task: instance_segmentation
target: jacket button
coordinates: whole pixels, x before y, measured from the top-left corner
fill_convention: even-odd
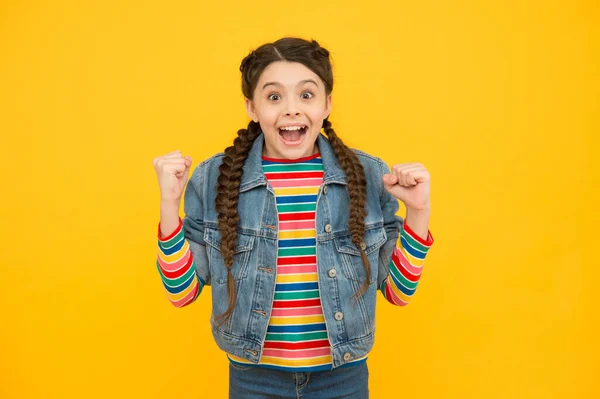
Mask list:
[[[343,313],[341,312],[337,312],[334,314],[334,318],[338,321],[342,320],[343,318]]]
[[[323,194],[327,195],[328,191],[328,186],[324,186],[323,190]]]
[[[333,277],[332,278],[336,276],[336,269],[333,268],[328,271],[328,272],[329,277]]]
[[[345,361],[349,361],[351,358],[351,354],[349,353],[345,353],[343,357],[343,358]]]
[[[363,242],[361,244],[361,249],[364,250],[366,249],[366,244],[367,243]]]
[[[330,224],[326,224],[325,227],[325,231],[329,233],[330,231],[331,233],[331,226]]]

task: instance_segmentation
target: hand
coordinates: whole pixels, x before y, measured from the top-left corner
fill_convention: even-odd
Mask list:
[[[192,164],[192,160],[190,156],[182,157],[180,149],[158,157],[153,160],[153,164],[156,171],[161,193],[161,201],[167,201],[180,202],[188,177],[190,169]]]
[[[430,174],[421,163],[405,163],[403,164],[396,164],[392,166],[390,174],[384,174],[383,179],[385,189],[392,195],[404,203],[407,209],[416,210],[428,210],[430,206]]]

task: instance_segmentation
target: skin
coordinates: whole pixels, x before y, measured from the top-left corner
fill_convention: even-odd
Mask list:
[[[301,63],[282,61],[272,63],[263,70],[251,99],[245,99],[247,113],[253,121],[259,122],[265,137],[265,147],[263,151],[263,155],[270,158],[295,159],[310,156],[317,152],[316,140],[320,132],[323,121],[330,113],[332,100],[331,94],[326,96],[325,87],[321,78]],[[278,127],[292,123],[301,123],[309,126],[301,145],[292,147],[287,145],[281,140]]]
[[[316,141],[324,119],[330,114],[333,96],[326,94],[324,83],[316,74],[302,64],[294,62],[279,61],[269,64],[260,77],[252,99],[245,99],[246,110],[251,119],[259,123],[265,136],[265,145],[263,155],[270,158],[295,159],[310,156],[318,151]],[[383,176],[384,187],[396,198],[404,203],[406,211],[405,223],[423,239],[427,239],[430,213],[430,174],[421,163],[392,164],[391,173]],[[191,157],[182,155],[180,149],[153,159],[161,191],[161,232],[164,237],[177,227],[180,202],[192,163]],[[292,147],[287,145],[281,140],[278,129],[282,124],[301,123],[308,126],[307,132],[301,145]]]
[[[402,164],[395,164],[390,168],[391,174],[384,174],[383,179],[384,186],[387,191],[396,198],[404,203],[406,211],[405,223],[420,237],[427,241],[430,215],[430,175],[426,168],[420,163],[406,163]]]
[[[323,121],[331,112],[332,95],[326,95],[324,83],[315,73],[301,63],[281,61],[270,64],[263,72],[254,91],[252,99],[245,99],[247,113],[252,120],[259,123],[265,136],[265,147],[262,154],[269,158],[295,159],[315,154],[318,150],[316,143],[317,136],[320,132]],[[404,203],[407,210],[405,222],[423,239],[427,239],[430,210],[430,175],[426,168],[420,163],[393,164],[390,169],[391,173],[383,175],[383,183],[388,192]],[[297,147],[289,147],[281,140],[278,129],[281,125],[298,122],[308,125],[308,131],[301,145]]]

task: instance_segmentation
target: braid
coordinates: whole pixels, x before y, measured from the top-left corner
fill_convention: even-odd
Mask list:
[[[236,302],[236,288],[234,278],[231,271],[234,261],[233,257],[236,239],[236,228],[239,221],[239,216],[237,208],[243,165],[254,142],[260,133],[260,124],[251,120],[247,129],[241,129],[237,132],[238,136],[234,141],[232,146],[226,148],[222,163],[219,167],[219,172],[216,205],[216,209],[218,213],[218,223],[221,236],[220,247],[227,270],[227,284],[229,299],[229,306],[225,313],[216,318],[222,320],[219,326],[230,317]]]
[[[361,256],[366,275],[366,280],[355,294],[356,301],[367,291],[370,283],[370,264],[365,252],[361,247],[364,241],[366,209],[366,180],[363,168],[354,152],[346,146],[343,142],[337,135],[331,126],[331,122],[326,118],[323,123],[324,130],[328,137],[334,152],[347,176],[350,201],[350,212],[349,225],[352,236],[352,241],[360,251]]]

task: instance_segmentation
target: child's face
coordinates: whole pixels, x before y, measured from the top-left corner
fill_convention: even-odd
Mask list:
[[[248,114],[255,122],[259,122],[265,138],[264,156],[274,158],[294,159],[314,155],[318,150],[315,143],[321,128],[324,119],[329,115],[331,107],[331,95],[326,95],[324,83],[317,75],[301,63],[282,61],[270,63],[260,77],[251,101],[246,98],[246,107]],[[303,126],[302,130],[294,130],[288,131],[279,129],[289,125]]]

